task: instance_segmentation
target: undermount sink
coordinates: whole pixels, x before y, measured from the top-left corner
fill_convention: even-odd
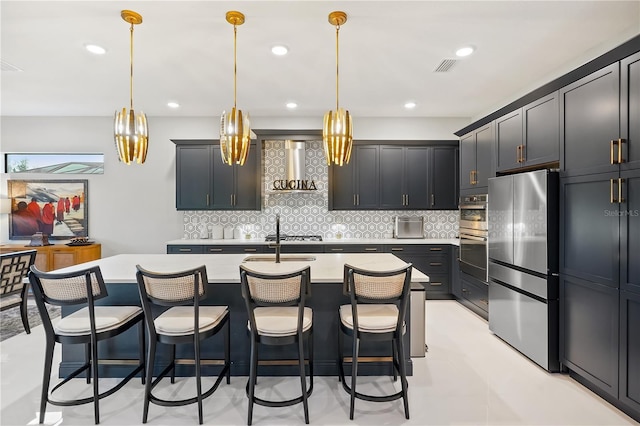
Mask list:
[[[308,261],[315,261],[317,257],[305,255],[295,255],[288,254],[284,255],[280,255],[280,262],[293,261],[303,262]],[[246,257],[242,262],[275,262],[275,255],[251,255]]]

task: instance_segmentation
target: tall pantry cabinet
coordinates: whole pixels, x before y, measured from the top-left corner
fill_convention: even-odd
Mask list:
[[[561,361],[579,381],[611,400],[620,402],[640,415],[640,52],[601,69],[559,90],[561,137],[561,214],[560,323]]]

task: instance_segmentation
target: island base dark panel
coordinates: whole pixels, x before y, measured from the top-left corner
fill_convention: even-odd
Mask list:
[[[314,311],[313,327],[314,349],[314,376],[337,376],[338,324],[338,307],[343,304],[349,304],[349,299],[342,294],[342,283],[325,284],[321,283],[314,283],[308,304]],[[229,305],[231,325],[231,374],[235,376],[249,376],[249,365],[250,343],[247,327],[247,315],[239,284],[209,284],[207,299],[200,304],[207,305]],[[297,366],[280,365],[281,360],[294,360],[297,356],[297,350],[295,345],[264,348],[259,352],[260,361],[264,361],[264,365],[259,366],[259,375],[288,376],[296,376],[300,373]],[[137,339],[135,332],[130,335],[129,331],[111,340],[105,345],[99,346],[99,357],[103,359],[135,359],[137,355]],[[109,296],[96,303],[113,305],[140,305],[137,284],[107,284]],[[84,348],[80,345],[63,345],[62,360],[59,370],[60,375],[65,375],[77,368],[84,358]],[[202,359],[223,360],[222,336],[217,336],[206,341],[201,348]],[[391,346],[383,342],[362,344],[360,350],[361,357],[384,357],[391,356]],[[359,363],[358,370],[360,375],[392,375],[390,363],[374,362]],[[156,374],[168,364],[170,346],[159,344],[156,357]],[[408,328],[403,339],[406,351],[405,365],[408,375],[412,375],[412,363],[409,355],[411,326],[409,311],[406,320]],[[113,365],[109,365],[107,361],[100,366],[101,377],[120,377],[124,369]],[[192,376],[194,372],[193,367],[186,365],[177,365],[176,376]],[[193,350],[179,345],[176,354],[176,358],[193,358]],[[202,370],[204,375],[217,375],[221,367],[216,365],[205,365]],[[351,344],[345,340],[345,357],[351,356]],[[62,315],[67,316],[72,311],[63,308]]]
[[[640,412],[635,410],[626,404],[617,399],[613,397],[608,393],[604,391],[599,387],[595,385],[590,381],[572,370],[569,370],[569,376],[576,381],[620,410],[632,418],[636,421],[640,423]]]

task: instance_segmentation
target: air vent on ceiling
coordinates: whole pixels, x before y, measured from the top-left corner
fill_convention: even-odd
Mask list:
[[[457,63],[457,59],[445,59],[435,68],[434,72],[447,72]]]
[[[0,70],[4,72],[6,71],[9,72],[18,72],[23,70],[9,63],[2,59],[0,59]]]

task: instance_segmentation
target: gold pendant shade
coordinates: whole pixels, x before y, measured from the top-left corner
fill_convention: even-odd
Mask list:
[[[340,26],[347,22],[347,17],[346,13],[341,11],[334,11],[329,14],[329,22],[336,27],[336,109],[325,113],[323,127],[323,142],[326,160],[328,165],[334,164],[340,166],[349,163],[351,155],[353,138],[352,135],[352,120],[349,111],[339,107],[339,32]]]
[[[242,166],[245,162],[249,151],[251,132],[249,114],[243,112],[237,108],[236,100],[237,48],[237,26],[242,25],[245,21],[245,17],[241,12],[233,11],[229,11],[226,15],[226,19],[234,28],[234,105],[230,112],[223,111],[220,123],[220,138],[221,154],[223,162],[229,165],[237,164]]]
[[[133,39],[134,25],[142,23],[142,16],[135,12],[128,10],[122,10],[121,15],[122,19],[131,24],[130,31],[130,108],[128,112],[125,106],[121,111],[116,111],[114,122],[114,137],[117,150],[120,161],[128,165],[134,162],[141,164],[145,162],[147,154],[148,144],[148,125],[146,116],[142,111],[135,113],[133,106]]]

